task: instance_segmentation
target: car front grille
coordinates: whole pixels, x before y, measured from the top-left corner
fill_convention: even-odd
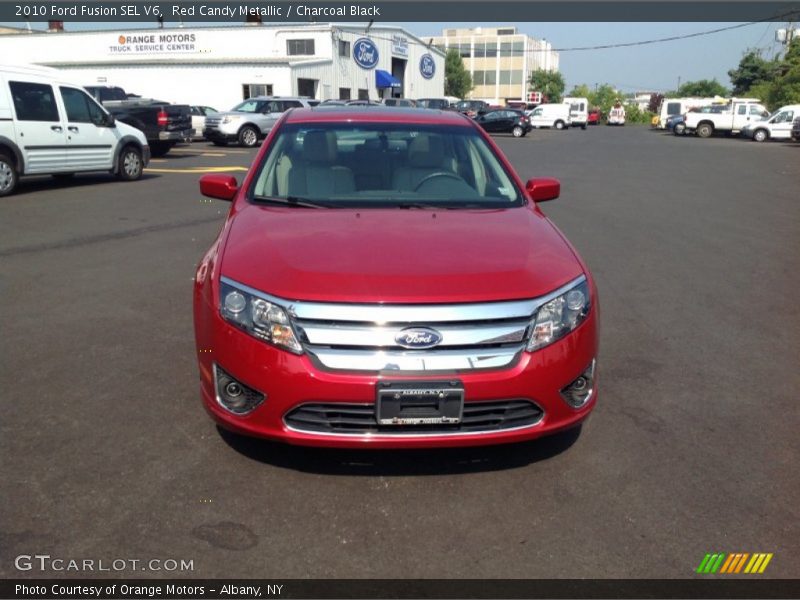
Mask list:
[[[206,117],[204,123],[204,128],[218,128],[221,121],[221,117]]]
[[[284,415],[284,423],[293,430],[312,433],[362,435],[367,434],[390,435],[430,435],[479,433],[500,431],[532,426],[540,422],[544,414],[543,410],[535,403],[526,399],[465,402],[461,423],[453,425],[437,424],[433,425],[379,426],[375,419],[375,404],[341,403],[310,403],[299,406]]]

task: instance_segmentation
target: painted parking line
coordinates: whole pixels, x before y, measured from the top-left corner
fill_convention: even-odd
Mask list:
[[[207,151],[199,148],[172,148],[169,153],[189,154],[201,152],[205,152]],[[209,151],[218,152],[225,154],[250,154],[250,152],[243,150],[229,150],[221,148],[209,148]]]
[[[236,166],[230,167],[200,167],[180,169],[158,168],[147,168],[143,171],[154,173],[177,173],[192,174],[215,173],[222,173],[236,171],[248,171],[248,167]]]

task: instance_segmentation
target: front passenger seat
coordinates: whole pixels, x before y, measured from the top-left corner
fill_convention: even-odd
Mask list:
[[[333,195],[354,193],[356,188],[353,173],[348,167],[337,165],[337,151],[335,133],[318,130],[305,132],[302,144],[302,151],[294,162],[289,173],[288,195],[297,197],[324,198]]]

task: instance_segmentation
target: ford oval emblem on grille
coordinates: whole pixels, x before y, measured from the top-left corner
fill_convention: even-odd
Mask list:
[[[437,345],[442,341],[443,337],[439,332],[430,328],[408,328],[401,331],[394,337],[397,344],[403,347],[411,349],[424,349],[433,347]]]

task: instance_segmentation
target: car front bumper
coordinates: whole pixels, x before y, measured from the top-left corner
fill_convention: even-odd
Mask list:
[[[572,408],[562,397],[560,391],[581,375],[596,358],[598,346],[597,306],[577,329],[559,341],[533,353],[521,351],[517,360],[508,368],[419,374],[370,373],[328,370],[320,367],[305,354],[296,355],[260,341],[225,322],[214,307],[195,297],[195,321],[202,399],[206,410],[221,426],[237,433],[300,445],[357,448],[420,448],[483,445],[516,442],[537,438],[576,426],[589,416],[597,400],[597,372],[595,368],[589,400],[579,409]],[[392,426],[365,432],[324,432],[301,429],[287,424],[286,415],[302,405],[323,403],[327,405],[357,405],[372,410],[376,402],[377,388],[380,382],[429,382],[445,380],[464,384],[464,407],[475,403],[525,399],[533,403],[543,412],[535,422],[512,428],[465,431],[430,432],[423,429],[392,430]],[[215,365],[245,385],[265,395],[265,400],[251,412],[242,416],[231,413],[218,402],[215,377]]]

